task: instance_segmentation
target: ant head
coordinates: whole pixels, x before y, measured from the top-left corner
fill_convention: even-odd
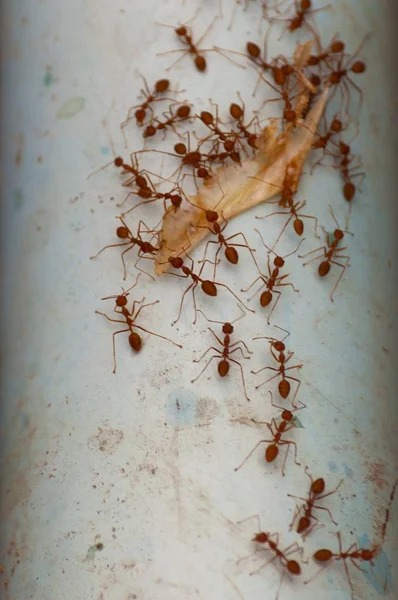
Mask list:
[[[314,481],[313,481],[311,485],[311,492],[317,495],[322,494],[325,489],[325,482],[323,478],[319,478]]]
[[[180,142],[174,145],[174,151],[179,155],[184,155],[187,153],[187,149],[185,144]]]
[[[161,79],[155,82],[155,89],[157,93],[162,93],[168,90],[170,84],[169,80],[165,79]]]
[[[363,61],[359,61],[359,60],[353,63],[351,67],[351,71],[356,74],[360,74],[364,72],[366,69],[366,65]]]
[[[301,0],[301,10],[304,11],[309,10],[311,8],[312,4],[311,0]]]
[[[205,71],[207,66],[205,58],[201,55],[197,55],[194,60],[195,65],[197,69],[201,72]]]
[[[207,180],[211,179],[211,175],[208,169],[204,167],[200,167],[197,171],[197,176],[202,179]]]
[[[141,108],[140,108],[135,111],[135,117],[137,122],[141,123],[145,119],[146,113],[145,109]]]
[[[334,237],[335,239],[340,241],[341,240],[344,238],[344,232],[340,229],[335,229],[334,233]]]
[[[183,265],[183,259],[180,257],[169,257],[168,261],[169,261],[172,266],[176,269],[180,269]]]
[[[276,268],[281,268],[284,266],[285,262],[283,258],[279,256],[276,256],[273,262]]]
[[[230,114],[231,115],[233,119],[237,120],[243,117],[243,110],[239,105],[235,103],[231,103],[229,110]]]
[[[310,78],[310,80],[311,84],[317,88],[319,87],[321,83],[321,79],[319,75],[315,74],[312,74]]]
[[[343,126],[341,120],[335,117],[332,121],[330,127],[333,132],[338,133],[341,131]]]
[[[344,52],[345,48],[345,43],[340,40],[336,40],[331,44],[330,48],[330,52],[333,53],[340,53]]]
[[[229,335],[233,333],[234,329],[233,325],[230,323],[227,322],[223,324],[222,330],[224,334]]]
[[[252,540],[253,542],[257,542],[261,544],[263,544],[267,542],[268,540],[268,534],[264,532],[262,532],[257,534],[256,534]]]
[[[188,105],[183,105],[177,108],[176,114],[179,118],[183,119],[189,117],[191,111],[191,107]]]
[[[214,118],[212,114],[210,112],[206,111],[202,111],[200,114],[200,119],[205,125],[209,125],[213,124],[214,120]]]
[[[122,166],[124,161],[123,162],[123,158],[119,156],[114,159],[114,164],[116,167],[120,167]]]
[[[182,199],[180,195],[178,194],[173,194],[170,196],[170,200],[172,204],[175,208],[179,208],[182,202]]]
[[[115,302],[118,307],[122,307],[126,305],[127,303],[127,293],[122,294],[124,295],[120,295],[116,297]]]
[[[175,33],[179,36],[184,37],[182,36],[186,36],[187,32],[187,30],[186,26],[181,26],[175,29]]]
[[[116,235],[121,239],[125,239],[129,237],[130,233],[127,227],[125,226],[119,226],[116,231]]]
[[[216,211],[210,210],[206,210],[205,214],[206,216],[206,220],[209,222],[216,222],[218,219],[218,214]]]
[[[284,409],[281,414],[281,418],[284,420],[289,422],[293,420],[293,414],[290,410]]]
[[[292,109],[285,109],[284,112],[284,116],[285,120],[289,123],[294,122],[296,118],[296,112]]]
[[[257,58],[260,56],[261,52],[260,47],[256,44],[252,42],[247,42],[246,47],[247,52],[251,58]]]

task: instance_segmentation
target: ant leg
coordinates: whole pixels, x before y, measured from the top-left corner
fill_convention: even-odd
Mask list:
[[[149,277],[154,281],[155,281],[155,277],[154,277],[150,274],[144,270],[139,267],[138,268],[138,263],[141,259],[142,258],[149,259],[149,257],[145,257],[139,256],[137,260],[134,265],[134,268],[138,270],[140,272],[147,275]]]
[[[293,217],[293,213],[288,219],[282,229],[276,240],[273,245],[271,249],[273,251],[283,234],[286,229],[291,221]],[[271,216],[273,214],[287,214],[285,213],[270,213],[272,214],[267,216]]]
[[[294,457],[296,465],[300,466],[302,464],[298,462],[297,457],[297,446],[296,442],[290,441],[282,441],[281,444],[284,445],[288,445],[288,450],[286,454],[283,466],[282,474],[284,475],[284,471],[287,459],[287,455],[289,450],[290,445],[293,445],[294,447]]]
[[[251,576],[257,573],[264,568],[273,562],[278,558],[278,554],[275,554],[274,556],[265,563],[261,565],[259,565],[261,566],[248,574]],[[264,550],[268,550],[268,548],[264,548]]]
[[[115,336],[120,333],[130,331],[130,329],[128,328],[126,329],[117,331],[112,334],[113,340],[113,349],[114,367],[113,372],[115,375],[116,371],[116,361],[115,342]]]
[[[133,326],[149,334],[162,339],[168,341],[174,345],[180,348],[183,346],[166,337],[156,333],[144,328],[141,326],[134,324]],[[145,306],[149,306],[148,303],[147,305],[143,305]]]
[[[221,356],[220,354],[216,355],[213,355],[209,360],[204,367],[197,376],[192,381],[191,379],[191,383],[194,383],[203,373],[207,368],[212,361],[213,359],[218,358],[218,359],[222,357]],[[209,350],[211,349],[215,349],[218,353],[219,351],[215,348],[209,348]],[[194,361],[197,362],[199,361]]]
[[[264,282],[263,276],[261,275],[255,279],[251,285],[246,289],[241,289],[241,293],[242,292],[246,293],[247,292],[254,286],[257,281],[262,280]]]
[[[244,376],[242,365],[236,360],[231,358],[229,358],[230,362],[232,362],[238,365],[240,369],[241,373],[242,382],[243,386],[244,394],[248,402],[249,401],[250,403],[250,399],[247,394]]]
[[[247,347],[245,343],[241,340],[240,340],[232,344],[228,347],[232,350],[231,351],[230,353],[240,350],[243,358],[246,359],[250,359],[250,356],[246,356],[243,351],[243,350],[240,346],[236,347],[234,347],[238,344],[242,344],[248,353],[251,355],[254,353],[247,349]]]
[[[309,215],[300,215],[300,219],[301,218],[313,219],[315,222],[314,227],[315,235],[319,240],[320,238],[320,236],[318,234],[318,220],[316,217]]]
[[[270,381],[280,376],[280,372],[279,369],[271,369],[273,370],[278,371],[278,373],[269,379],[263,382],[257,386],[256,385],[256,389],[258,389]],[[271,367],[267,367],[270,369],[272,368]]]
[[[254,310],[249,308],[227,285],[222,283],[217,282],[213,282],[218,286],[220,286],[226,288],[238,301],[246,310],[252,313],[256,313],[255,312]]]
[[[196,262],[198,262],[198,264],[200,264],[204,261],[206,257],[207,251],[209,244],[218,244],[218,241],[214,240],[210,240],[206,242],[205,250],[203,256],[204,257],[200,260]]]
[[[332,490],[320,496],[317,496],[317,501],[318,501],[335,493],[339,488],[342,484],[344,480],[342,479],[336,487]],[[334,523],[333,519],[332,520]]]
[[[305,258],[310,255],[316,253],[314,252],[319,252],[321,250],[326,250],[325,246],[321,246],[303,255],[298,255],[299,258]]]
[[[252,450],[240,464],[238,467],[234,468],[234,472],[235,471],[239,470],[250,457],[256,450],[261,444],[266,443],[272,443],[275,441],[273,440],[260,440],[255,446]]]
[[[208,328],[209,330],[213,335],[216,339],[222,348],[224,345],[224,344],[222,340],[217,336],[213,330],[210,327]],[[201,311],[203,315],[203,313],[201,310],[200,313]]]
[[[98,255],[102,253],[105,249],[109,248],[118,247],[129,245],[132,243],[130,242],[124,242],[126,243],[108,245],[103,248],[96,254],[92,256],[90,256],[90,260],[92,260],[98,257]]]
[[[96,309],[95,313],[101,315],[105,317],[108,321],[113,322],[124,324],[127,322],[123,320],[118,320],[110,318],[109,316],[104,313],[97,310]]]
[[[213,350],[219,354],[221,359],[222,354],[218,348],[212,346],[208,348],[199,359],[193,359],[193,362],[196,363],[200,363],[207,354],[212,350]]]
[[[299,379],[289,376],[285,376],[286,379],[289,379],[298,382],[298,385],[295,393],[292,400],[292,404],[294,408],[297,408],[297,404],[295,404],[295,400],[297,396],[298,392],[299,389],[301,385],[301,381]],[[298,366],[296,367],[290,367],[289,369],[285,369],[287,370],[291,369],[298,368]]]
[[[270,322],[270,318],[276,307],[281,296],[281,292],[277,290],[273,290],[275,294],[278,294],[277,298],[267,318],[267,323],[269,326]]]
[[[251,373],[256,375],[263,371],[268,369],[271,370],[275,371],[279,374],[280,373],[280,369],[279,368],[275,368],[268,366],[264,366],[264,367],[256,371],[252,370]]]
[[[135,246],[135,242],[133,242],[130,246],[130,247],[123,251],[121,255],[122,262],[123,266],[124,274],[123,280],[126,280],[127,276],[127,270],[125,262],[124,255],[129,251]]]
[[[330,297],[331,301],[333,302],[333,295],[347,267],[347,264],[337,263],[339,262],[331,260],[330,262],[342,268],[342,270],[331,292]],[[346,258],[342,256],[341,256],[338,258]]]
[[[222,247],[221,244],[220,244],[216,252],[214,259],[213,279],[213,283],[215,281],[216,277],[216,271],[218,263],[218,257]]]
[[[315,508],[319,510],[324,510],[328,513],[331,520],[335,525],[339,525],[338,524],[333,518],[330,509],[326,507],[324,507],[317,505],[313,504],[313,508]],[[315,518],[314,516],[313,518]]]
[[[192,289],[195,285],[195,283],[191,283],[188,288],[184,291],[180,304],[179,311],[176,320],[171,324],[174,325],[177,323],[181,316],[182,308],[184,300],[185,297],[188,291]]]
[[[156,304],[159,303],[159,300],[156,301],[142,305],[138,310],[136,314],[134,315],[134,319],[135,321],[138,317],[140,312],[145,308]],[[134,312],[134,304],[133,307],[132,312]],[[134,326],[136,326],[135,324]]]

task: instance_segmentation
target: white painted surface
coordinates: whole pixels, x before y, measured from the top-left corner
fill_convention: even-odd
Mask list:
[[[262,430],[235,423],[241,417],[269,420],[274,414],[266,392],[254,391],[259,380],[249,370],[265,365],[269,355],[265,343],[251,341],[255,335],[273,335],[260,311],[236,323],[236,333],[256,352],[245,371],[251,404],[244,399],[238,374],[233,370],[228,380],[218,381],[214,364],[194,386],[189,383],[201,367],[191,362],[213,342],[203,319],[193,328],[190,299],[180,324],[171,328],[184,287],[178,279],[166,277],[154,284],[145,279],[138,295],[163,301],[147,313],[143,325],[184,343],[183,351],[155,338],[144,337],[143,353],[133,357],[122,335],[117,341],[118,374],[112,375],[112,326],[93,312],[106,309],[100,297],[118,292],[123,281],[119,253],[110,249],[94,262],[88,256],[113,240],[117,203],[124,196],[112,167],[86,180],[88,174],[112,158],[109,136],[100,123],[105,117],[117,154],[124,151],[119,125],[141,88],[140,72],[151,82],[162,76],[171,59],[155,53],[178,47],[172,31],[154,23],[184,21],[201,5],[194,27],[202,32],[218,10],[213,3],[145,2],[71,2],[8,3],[3,24],[2,180],[3,184],[2,255],[3,260],[1,473],[2,481],[1,592],[6,600],[147,600],[275,598],[280,572],[273,564],[251,578],[248,573],[260,562],[258,556],[236,563],[254,552],[250,540],[257,527],[255,519],[239,526],[237,522],[259,512],[263,529],[280,533],[284,546],[298,538],[287,530],[295,505],[286,493],[306,494],[308,483],[303,471],[289,457],[285,479],[278,465],[265,467],[260,449],[237,474],[233,469],[263,436]],[[368,30],[374,33],[364,53],[369,69],[361,81],[365,98],[355,150],[362,155],[367,176],[352,212],[348,245],[351,264],[331,305],[329,294],[335,275],[320,283],[313,268],[303,269],[296,255],[289,264],[291,278],[301,293],[284,292],[273,322],[291,331],[289,346],[303,363],[300,398],[308,407],[298,416],[304,428],[293,430],[300,462],[333,487],[344,477],[344,484],[328,503],[347,543],[373,541],[396,471],[396,365],[395,158],[392,40],[387,24],[394,14],[385,2],[333,2],[333,10],[318,13],[317,21],[325,41],[337,30],[353,51]],[[188,57],[169,73],[199,110],[207,107],[209,96],[226,108],[240,89],[248,106],[261,106],[261,96],[251,97],[256,77],[250,69],[240,70],[217,55],[209,55],[207,76],[196,74]],[[304,178],[299,196],[308,200],[308,210],[329,230],[333,227],[328,206],[331,202],[341,223],[347,212],[337,174],[321,170]],[[224,6],[224,16],[209,34],[207,44],[243,50],[246,39],[260,40],[255,3],[246,13],[239,9],[232,31],[227,30],[231,10]],[[308,587],[284,581],[280,598],[348,599],[349,591],[342,565],[336,564]],[[379,577],[389,576],[390,598],[397,595],[394,544],[388,543],[372,575],[351,571],[357,598],[378,598]],[[260,227],[271,244],[283,223],[277,219],[254,220],[271,209],[262,207],[231,222],[229,232],[244,231],[261,252],[253,227]],[[327,527],[313,534],[306,543],[306,557],[318,547],[338,548],[327,519],[321,516]],[[228,279],[236,291],[253,280],[256,272],[242,249],[242,267]],[[212,318],[230,319],[240,313],[225,295],[225,303],[202,304]],[[132,151],[141,145],[140,133],[132,126],[129,139]],[[396,506],[389,526],[388,538],[397,538]],[[305,247],[308,251],[318,245],[308,226]],[[289,233],[281,249],[293,249],[296,241]],[[270,53],[295,47],[285,40]],[[316,570],[311,560],[305,567],[306,577]],[[97,542],[104,543],[102,552],[92,548]]]

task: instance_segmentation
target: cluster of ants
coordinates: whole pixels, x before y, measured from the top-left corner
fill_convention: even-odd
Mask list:
[[[169,79],[158,79],[151,90],[145,80],[144,99],[130,110],[121,125],[122,131],[134,121],[146,144],[153,138],[166,137],[170,131],[180,139],[170,151],[146,148],[131,154],[130,162],[119,156],[112,161],[123,177],[123,186],[130,189],[126,199],[139,198],[137,202],[119,217],[120,223],[116,230],[117,243],[107,245],[98,254],[107,248],[120,247],[125,281],[127,277],[126,254],[135,248],[138,252],[134,267],[140,272],[134,285],[122,293],[102,299],[113,299],[116,318],[97,311],[107,319],[122,326],[113,336],[114,373],[116,369],[115,335],[127,333],[130,347],[135,353],[142,349],[141,332],[162,338],[181,348],[179,344],[138,324],[141,311],[157,302],[134,301],[128,308],[128,297],[143,272],[140,264],[143,259],[155,260],[160,248],[159,231],[140,220],[135,231],[127,224],[126,215],[149,203],[163,203],[164,213],[171,211],[177,214],[184,205],[191,204],[205,213],[206,225],[191,225],[205,228],[211,236],[198,267],[186,250],[178,256],[170,254],[166,264],[172,271],[168,274],[189,280],[189,284],[183,293],[175,323],[180,319],[185,298],[191,290],[196,320],[198,311],[195,293],[198,289],[207,296],[215,297],[222,288],[228,290],[246,311],[253,312],[234,291],[217,277],[217,267],[223,254],[229,266],[239,265],[241,248],[248,252],[258,272],[258,277],[242,292],[246,292],[258,284],[260,310],[268,307],[268,324],[286,286],[298,291],[288,279],[289,275],[284,271],[286,258],[298,251],[304,231],[304,219],[312,219],[317,238],[318,221],[315,216],[303,213],[306,203],[296,200],[291,171],[287,166],[276,209],[271,215],[285,215],[286,221],[272,248],[266,245],[260,232],[256,230],[267,252],[267,267],[262,269],[243,232],[227,235],[228,221],[215,208],[211,210],[198,207],[183,188],[189,176],[197,188],[214,177],[214,169],[231,164],[240,165],[243,159],[256,155],[261,126],[258,115],[247,118],[244,102],[230,104],[227,121],[220,120],[218,108],[196,114],[191,103],[177,101]],[[256,42],[249,40],[243,53],[219,48],[201,50],[200,43],[204,36],[195,43],[192,28],[185,24],[174,28],[176,38],[183,47],[172,51],[193,59],[193,68],[203,74],[208,68],[206,53],[214,51],[232,60],[229,55],[241,56],[258,76],[256,88],[263,82],[277,97],[267,101],[279,100],[282,104],[281,127],[294,129],[303,126],[303,114],[298,114],[294,101],[297,87],[304,79],[311,91],[306,113],[326,85],[330,88],[329,102],[338,100],[339,108],[328,124],[325,116],[320,132],[315,134],[313,146],[319,158],[312,166],[312,170],[324,162],[338,171],[342,182],[342,193],[349,206],[348,215],[364,175],[360,159],[352,152],[350,143],[342,139],[351,121],[349,112],[353,91],[358,95],[360,108],[363,94],[355,79],[366,71],[366,64],[358,58],[363,42],[353,54],[348,53],[344,42],[335,35],[324,48],[319,35],[310,20],[315,12],[311,0],[295,0],[287,9],[291,11],[287,17],[275,6],[272,10],[263,5],[264,15],[268,22],[283,21],[287,32],[309,31],[313,39],[315,51],[300,70],[282,54],[269,61],[266,54],[267,36],[262,50]],[[258,447],[266,443],[265,462],[271,463],[277,460],[281,449],[287,448],[281,469],[284,476],[289,447],[293,447],[297,465],[296,442],[285,438],[296,426],[295,412],[306,406],[296,398],[302,381],[291,374],[304,365],[291,363],[294,353],[286,350],[284,339],[265,337],[254,339],[267,339],[271,356],[276,366],[267,365],[254,374],[270,369],[273,375],[258,385],[256,389],[278,378],[278,393],[283,400],[291,399],[292,409],[275,405],[271,392],[271,404],[280,410],[279,415],[266,424],[271,437],[260,441],[236,469],[240,469]],[[222,324],[222,336],[209,329],[219,346],[211,346],[196,362],[201,362],[209,353],[213,354],[193,382],[200,377],[214,359],[218,360],[218,375],[222,378],[228,375],[231,364],[239,366],[245,398],[249,400],[242,366],[236,357],[237,353],[247,360],[252,353],[242,340],[233,341],[233,323],[207,320]],[[361,571],[360,565],[372,562],[381,550],[397,483],[393,487],[381,534],[381,541],[367,550],[354,543],[344,552],[341,537],[337,532],[339,551],[319,548],[312,557],[324,567],[334,561],[342,560],[353,596],[354,592],[347,565],[349,561]],[[333,234],[325,232],[325,244],[299,257],[311,256],[303,265],[319,259],[318,275],[325,278],[334,266],[341,270],[330,294],[331,300],[349,263],[342,241],[348,230],[340,227],[331,211],[337,226]],[[336,492],[342,484],[327,492],[324,478],[313,478],[306,467],[305,471],[311,480],[308,495],[296,510],[291,527],[305,538],[319,525],[315,510],[325,510],[333,523],[337,525],[329,509],[318,503]],[[252,541],[273,554],[270,562],[278,559],[285,573],[296,576],[302,572],[300,563],[290,558],[292,553],[303,550],[295,543],[281,551],[278,535],[259,531]],[[140,166],[141,158],[151,152],[160,152],[177,160],[177,169],[166,179]],[[300,242],[296,249],[285,256],[276,253],[275,248],[290,223]],[[182,126],[196,122],[204,132],[193,145],[189,130],[183,142]],[[205,278],[204,270],[207,264],[212,264],[212,278]],[[159,115],[156,108],[169,101],[168,110]],[[207,257],[210,246],[217,247],[212,261]],[[165,192],[159,190],[167,182],[173,183]],[[292,394],[292,383],[297,387]]]

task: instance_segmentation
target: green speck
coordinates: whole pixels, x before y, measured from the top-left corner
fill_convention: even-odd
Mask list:
[[[97,543],[89,547],[88,552],[87,550],[86,560],[93,560],[95,556],[98,551],[102,551],[104,548],[104,546],[102,542],[97,542]]]
[[[43,78],[43,85],[46,87],[50,87],[56,80],[51,71],[47,69]]]
[[[23,201],[23,194],[21,190],[21,189],[18,188],[14,190],[14,205],[17,210],[18,210],[22,207]]]
[[[74,116],[84,108],[85,104],[85,98],[79,96],[75,96],[66,101],[59,109],[56,115],[58,118],[62,119],[66,118],[70,118]]]
[[[293,421],[293,425],[297,428],[304,428],[300,420],[297,416],[294,416]]]

